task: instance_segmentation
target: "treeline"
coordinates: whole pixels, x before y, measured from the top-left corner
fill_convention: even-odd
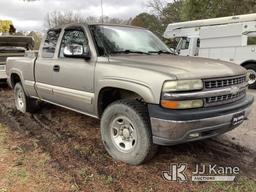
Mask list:
[[[256,13],[256,0],[172,0],[172,2],[166,3],[166,0],[149,0],[147,5],[151,11],[150,13],[141,13],[133,18],[126,19],[116,18],[106,17],[108,16],[100,17],[86,17],[78,12],[72,11],[56,11],[48,13],[45,19],[45,27],[50,28],[74,22],[77,23],[101,23],[124,24],[138,26],[146,28],[152,31],[158,36],[162,38],[163,33],[169,23],[184,21],[203,19],[219,17],[252,13]],[[36,33],[32,33],[35,39],[37,39],[37,43],[38,47],[40,43],[40,36]],[[173,42],[165,42],[173,47]]]
[[[161,38],[163,32],[169,23],[192,20],[212,18],[219,17],[235,15],[243,14],[256,13],[256,0],[174,0],[170,3],[166,3],[165,0],[149,0],[148,4],[147,6],[151,9],[151,13],[141,13],[135,17],[127,19],[113,18],[105,16],[103,18],[91,17],[85,17],[77,12],[71,11],[56,11],[49,13],[46,18],[46,27],[53,27],[73,22],[82,23],[98,23],[105,22],[103,23],[124,24],[129,24],[137,26],[144,27],[152,31]]]
[[[139,26],[147,28],[152,31],[160,37],[161,37],[165,29],[169,23],[194,20],[203,19],[236,15],[254,13],[256,13],[256,0],[175,0],[170,3],[166,3],[162,0],[149,0],[148,6],[152,9],[153,13],[151,14],[146,13],[142,13],[136,16],[131,22],[132,26],[133,25]]]

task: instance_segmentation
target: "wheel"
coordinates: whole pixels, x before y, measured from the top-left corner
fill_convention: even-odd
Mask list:
[[[256,64],[248,64],[246,65],[245,66],[245,67],[249,73],[249,83],[248,81],[249,85],[249,88],[254,89],[256,89]]]
[[[157,146],[153,144],[152,137],[152,133],[147,110],[146,106],[138,101],[134,100],[120,100],[110,105],[104,112],[101,121],[101,134],[104,146],[108,152],[114,159],[119,160],[132,165],[137,165],[141,164],[150,159],[154,156],[157,151]]]
[[[37,104],[36,100],[28,97],[25,92],[21,83],[17,83],[14,88],[15,99],[15,103],[17,110],[21,111],[23,113],[29,112],[31,113],[35,112],[36,108],[37,108]]]

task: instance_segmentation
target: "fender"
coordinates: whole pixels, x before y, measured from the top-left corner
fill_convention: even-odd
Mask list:
[[[8,80],[12,88],[14,88],[13,82],[12,81],[11,76],[14,74],[18,75],[20,79],[22,84],[24,85],[25,83],[22,71],[20,69],[16,68],[12,68],[9,72],[8,76]]]
[[[160,98],[160,94],[159,96],[155,96],[149,85],[143,82],[140,82],[136,80],[117,77],[108,77],[101,80],[100,79],[98,85],[96,88],[95,101],[94,99],[95,105],[95,111],[98,112],[98,98],[101,90],[108,87],[122,89],[129,91],[131,91],[139,95],[143,98],[146,103],[158,103]]]

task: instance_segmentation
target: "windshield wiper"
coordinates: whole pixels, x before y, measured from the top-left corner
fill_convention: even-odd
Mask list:
[[[158,51],[151,51],[147,52],[151,54],[154,53],[161,55],[159,54],[163,54],[176,55],[174,53],[167,51],[160,50]]]
[[[121,53],[128,54],[134,53],[137,54],[143,54],[150,55],[150,53],[149,52],[137,51],[129,50],[126,50],[122,51],[112,51],[111,54],[123,54]]]

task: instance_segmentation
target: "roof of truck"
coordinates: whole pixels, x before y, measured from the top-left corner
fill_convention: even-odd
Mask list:
[[[252,14],[250,14],[233,16],[216,18],[200,20],[187,21],[185,22],[173,23],[169,24],[166,30],[167,31],[172,31],[176,29],[187,28],[199,27],[206,26],[219,25],[224,24],[237,23],[253,21],[256,21],[256,13]]]
[[[91,23],[93,24],[88,24],[88,26],[114,26],[123,27],[136,28],[141,29],[145,29],[145,28],[137,26],[128,25],[122,24],[111,24],[105,23],[107,24],[103,23],[105,24],[99,23]],[[56,30],[64,28],[72,27],[79,26],[77,27],[82,26],[86,24],[78,23],[70,23],[72,24],[68,24],[64,25],[49,29],[50,30]]]

